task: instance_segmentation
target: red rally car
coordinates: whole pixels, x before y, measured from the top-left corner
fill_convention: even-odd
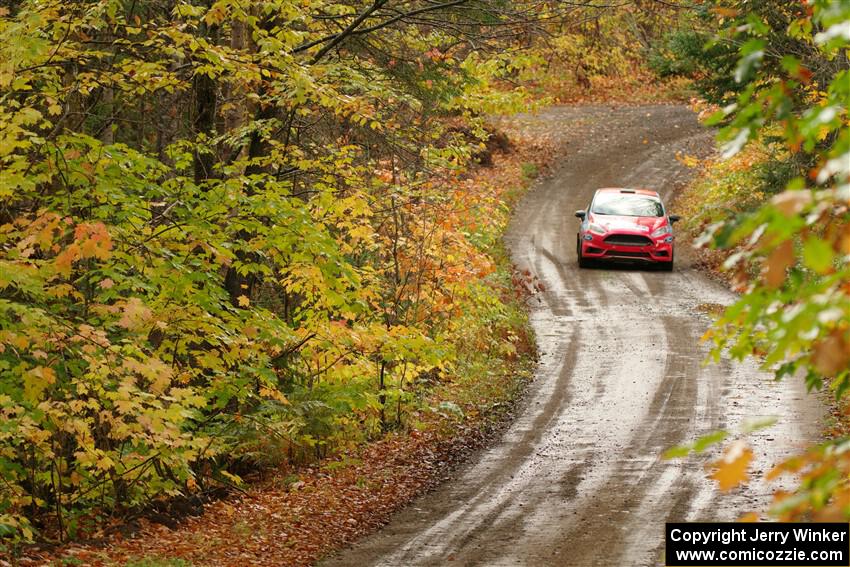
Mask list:
[[[576,211],[575,215],[582,220],[577,236],[577,253],[579,266],[583,268],[598,260],[639,262],[653,264],[666,271],[673,270],[674,250],[672,224],[680,219],[678,215],[667,215],[659,195],[653,191],[641,189],[605,188],[596,191],[588,209]]]

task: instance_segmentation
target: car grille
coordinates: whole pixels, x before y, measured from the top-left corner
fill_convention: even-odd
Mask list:
[[[618,234],[608,236],[604,240],[605,243],[610,245],[629,246],[644,246],[651,245],[652,241],[648,237],[639,235]]]
[[[610,251],[607,255],[611,257],[632,258],[651,258],[651,254],[644,252],[637,252],[615,251]]]

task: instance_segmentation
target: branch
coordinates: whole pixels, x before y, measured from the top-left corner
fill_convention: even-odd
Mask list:
[[[325,46],[321,48],[312,59],[310,64],[314,64],[321,60],[325,55],[342,42],[355,31],[357,27],[361,24],[373,13],[387,3],[388,0],[374,0],[373,4],[352,21],[341,33],[335,34]],[[296,48],[296,52],[309,48],[309,45]],[[328,39],[318,42],[322,43]],[[318,43],[313,43],[313,45],[318,45]]]
[[[292,53],[298,53],[329,41],[314,57],[311,63],[315,63],[349,36],[367,34],[381,29],[404,19],[425,13],[461,5],[470,0],[452,0],[448,2],[426,6],[393,16],[384,21],[363,29],[355,29],[385,4],[388,0],[375,0],[373,5],[359,16],[344,30],[340,33],[326,36],[301,45],[293,49]]]
[[[454,0],[441,4],[437,4],[424,7],[392,17],[385,21],[367,28],[358,30],[353,34],[357,35],[369,33],[375,31],[392,24],[400,20],[428,12],[457,6],[467,2],[470,0]]]

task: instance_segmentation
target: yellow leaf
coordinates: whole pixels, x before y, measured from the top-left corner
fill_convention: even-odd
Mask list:
[[[27,372],[24,381],[24,394],[27,399],[31,401],[38,401],[41,397],[44,391],[56,381],[56,374],[52,368],[37,366]]]
[[[259,392],[262,397],[273,399],[281,403],[289,405],[288,399],[279,391],[275,389],[264,387],[261,387]]]
[[[107,471],[114,467],[114,462],[109,456],[103,455],[97,460],[95,464],[96,468],[103,471]]]
[[[747,481],[749,476],[747,470],[753,456],[752,450],[742,441],[737,441],[728,447],[721,458],[713,463],[715,469],[711,476],[711,478],[717,481],[722,491],[727,491]]]
[[[237,299],[239,306],[244,307],[248,307],[250,303],[250,301],[248,297],[244,295],[240,295]]]
[[[741,516],[738,520],[738,522],[747,523],[759,522],[759,517],[757,513],[753,512],[749,512]]]

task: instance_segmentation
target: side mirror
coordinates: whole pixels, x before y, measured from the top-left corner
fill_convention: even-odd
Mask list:
[[[584,210],[578,210],[574,213],[577,218],[584,219],[586,216],[586,211]]]
[[[669,222],[672,224],[682,219],[681,218],[679,215],[671,214],[672,215],[668,215]]]

